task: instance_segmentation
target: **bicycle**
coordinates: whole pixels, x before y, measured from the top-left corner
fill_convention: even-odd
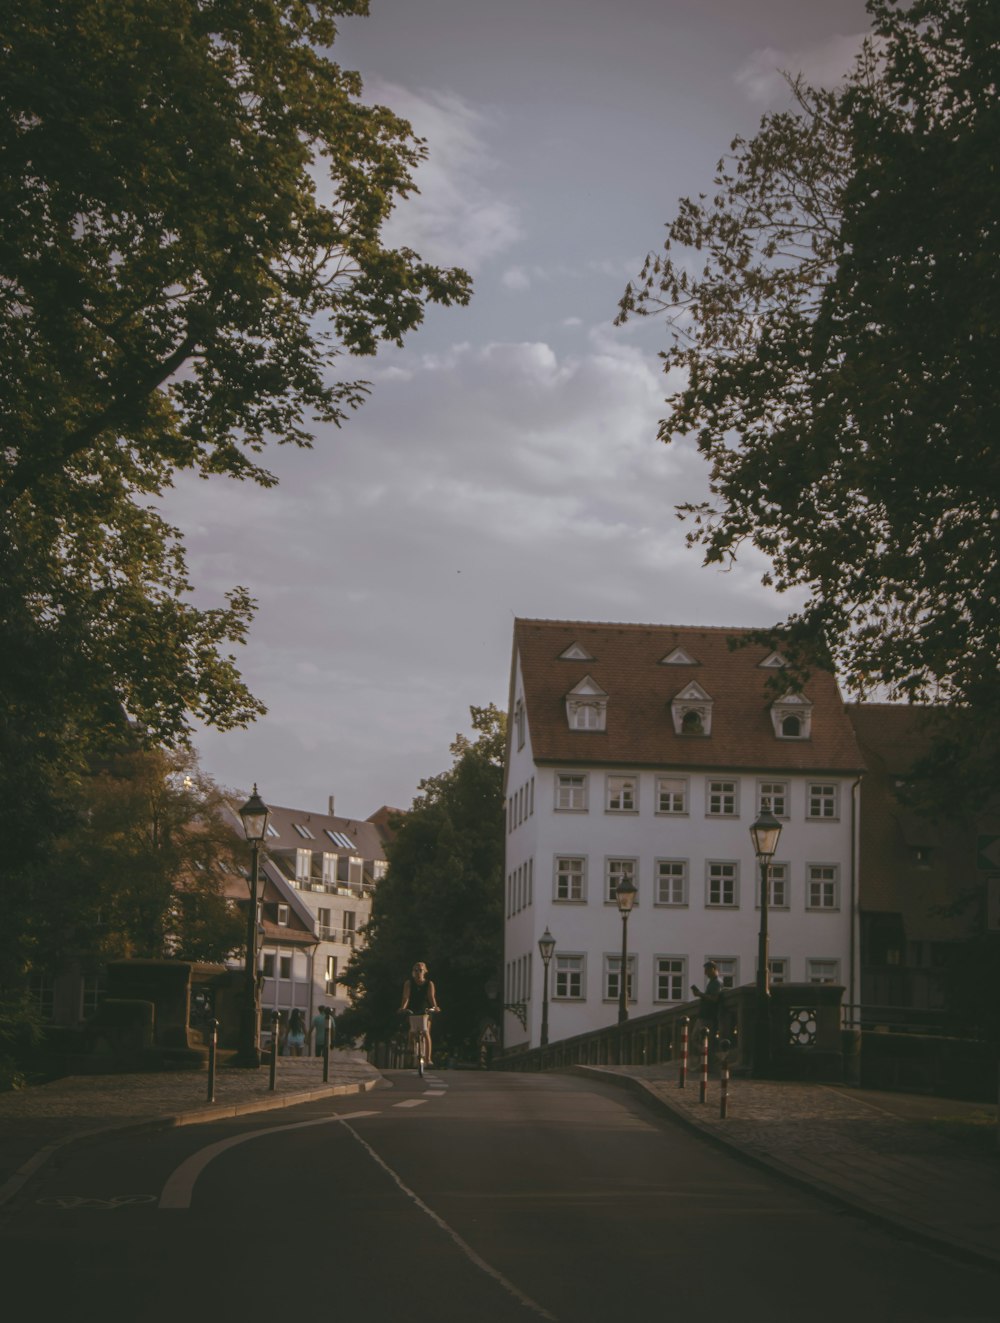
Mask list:
[[[409,1035],[413,1045],[417,1071],[420,1078],[424,1077],[427,1060],[426,1044],[429,1027],[429,1018],[432,1010],[424,1013],[414,1014],[403,1012],[409,1020]]]

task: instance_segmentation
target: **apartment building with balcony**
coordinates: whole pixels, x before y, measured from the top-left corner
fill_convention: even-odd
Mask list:
[[[857,919],[858,785],[864,762],[833,675],[815,671],[801,694],[781,683],[782,656],[728,629],[518,619],[514,630],[505,790],[507,808],[504,985],[506,1046],[539,1044],[543,974],[537,941],[548,930],[556,940],[549,972],[549,1031],[552,1042],[614,1021],[623,972],[616,886],[626,876],[639,890],[628,924],[627,996],[631,1016],[689,1000],[706,958],[716,961],[728,986],[755,980],[761,889],[749,829],[765,802],[783,823],[779,846],[768,876],[771,980],[831,982],[845,986],[845,1001],[858,1000]]]

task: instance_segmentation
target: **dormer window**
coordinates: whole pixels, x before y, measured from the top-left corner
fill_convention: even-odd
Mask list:
[[[659,665],[696,666],[700,664],[683,647],[676,647],[668,654],[661,658]]]
[[[565,699],[567,719],[570,729],[584,731],[604,731],[606,727],[606,716],[608,696],[594,680],[588,675],[567,694]]]
[[[779,652],[771,652],[766,658],[759,663],[760,668],[777,669],[784,668],[787,664],[785,660]]]
[[[700,685],[692,681],[681,690],[671,701],[671,711],[675,734],[687,737],[705,737],[711,734],[713,700]]]
[[[804,695],[789,692],[771,705],[771,715],[774,732],[777,738],[789,740],[803,740],[810,739],[812,704]]]
[[[593,661],[594,657],[579,643],[575,642],[559,654],[559,659],[563,660],[582,661]]]

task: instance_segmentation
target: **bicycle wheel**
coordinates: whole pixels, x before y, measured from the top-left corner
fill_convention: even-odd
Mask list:
[[[423,1048],[422,1047],[418,1050],[417,1061],[417,1066],[419,1077],[424,1078],[425,1065]]]

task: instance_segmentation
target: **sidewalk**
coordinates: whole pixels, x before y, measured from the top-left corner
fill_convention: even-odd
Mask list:
[[[207,1102],[208,1073],[191,1071],[73,1076],[31,1088],[0,1094],[0,1206],[12,1198],[32,1173],[40,1168],[63,1144],[113,1129],[194,1124],[234,1115],[286,1107],[322,1096],[363,1092],[373,1087],[382,1076],[359,1051],[337,1049],[331,1053],[328,1085],[323,1083],[323,1058],[279,1058],[273,1094],[269,1089],[269,1067],[266,1061],[258,1072],[223,1068],[217,1073],[214,1105]]]
[[[971,1262],[1000,1270],[1000,1150],[996,1142],[996,1105],[812,1084],[737,1079],[730,1082],[727,1119],[720,1117],[720,1082],[710,1078],[705,1103],[700,1103],[697,1073],[689,1073],[685,1089],[679,1089],[677,1064],[648,1067],[576,1067],[573,1072],[620,1083],[640,1093],[647,1102],[721,1144],[803,1186],[919,1240]],[[992,1118],[992,1128],[983,1120],[979,1143],[969,1143],[949,1135],[950,1120]]]

